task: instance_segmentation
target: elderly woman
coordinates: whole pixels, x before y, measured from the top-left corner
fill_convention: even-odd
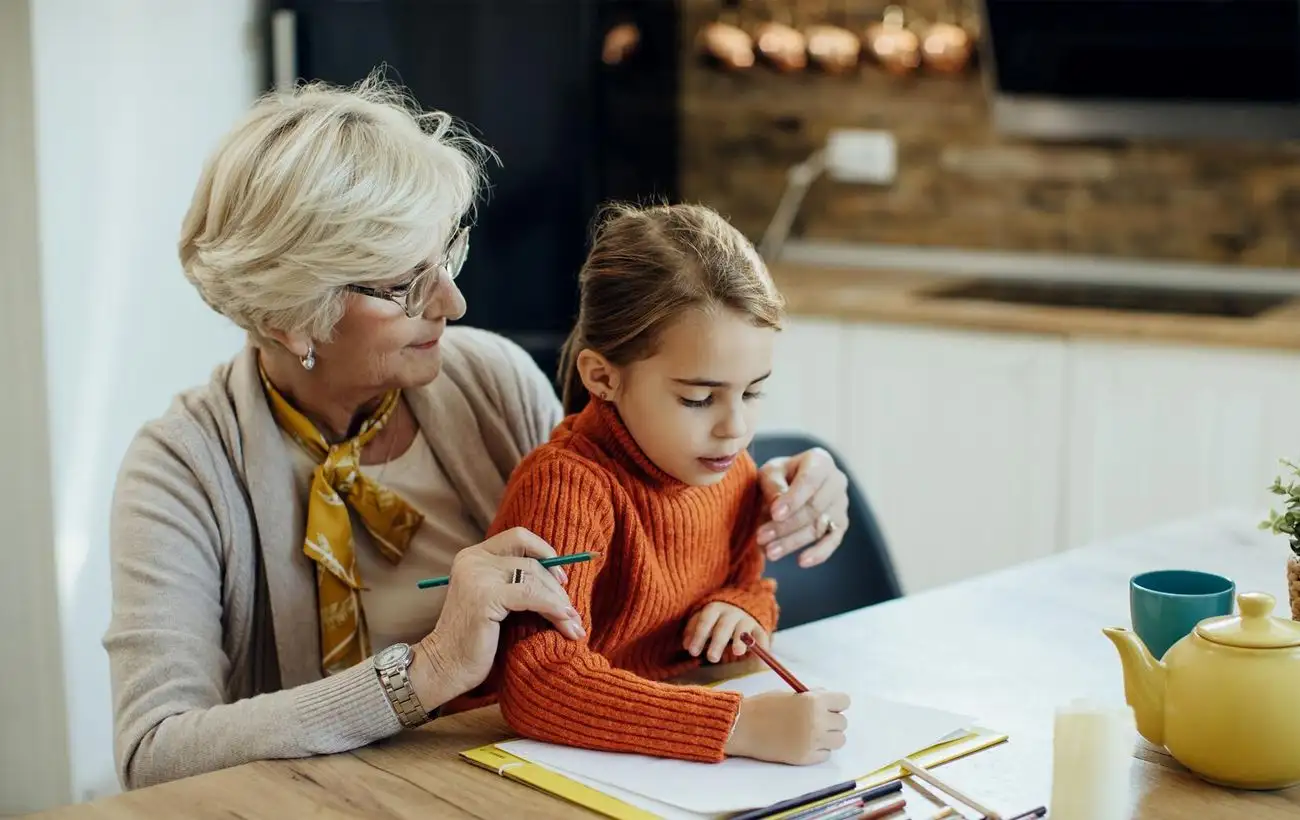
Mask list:
[[[484,149],[454,130],[447,114],[413,111],[402,94],[372,79],[349,91],[317,85],[261,100],[221,142],[202,173],[178,243],[184,272],[208,304],[248,332],[248,347],[140,431],[125,457],[115,493],[112,519],[113,619],[104,640],[112,669],[119,776],[128,789],[251,761],[347,751],[424,723],[445,704],[483,682],[493,662],[501,622],[511,611],[537,611],[570,639],[583,634],[563,588],[564,572],[537,564],[554,551],[530,532],[515,530],[483,541],[511,469],[561,420],[560,405],[549,381],[521,349],[487,331],[446,327],[466,310],[454,280],[465,258]],[[803,565],[824,560],[836,547],[847,523],[846,479],[823,452],[815,451],[764,466],[773,513],[760,538],[774,557],[804,548]],[[450,573],[446,589],[420,590],[417,579]]]

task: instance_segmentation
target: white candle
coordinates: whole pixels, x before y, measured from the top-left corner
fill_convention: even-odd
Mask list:
[[[1103,705],[1083,700],[1077,700],[1057,709],[1054,726],[1052,791],[1049,817],[1053,820],[1121,820],[1130,816],[1130,771],[1133,747],[1136,737],[1133,713],[1131,707]]]

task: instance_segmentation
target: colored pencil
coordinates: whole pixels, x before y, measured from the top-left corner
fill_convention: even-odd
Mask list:
[[[901,797],[875,808],[869,808],[861,814],[856,816],[856,820],[878,820],[904,810],[906,806],[906,800]]]
[[[875,807],[867,807],[864,800],[859,799],[839,808],[815,815],[811,820],[879,820],[902,811],[906,809],[906,801],[901,797]]]
[[[1043,805],[1032,810],[1011,818],[1009,820],[1031,820],[1034,818],[1041,818],[1047,814],[1047,808]]]
[[[770,817],[785,811],[833,797],[850,791],[856,788],[856,781],[851,780],[832,785],[815,791],[777,802],[761,808],[749,810],[729,818],[729,820],[757,820]]]
[[[600,552],[585,552],[543,559],[538,562],[544,567],[548,568],[586,561],[598,556]],[[450,576],[442,576],[434,578],[424,579],[417,582],[418,588],[424,589],[443,586],[450,582]]]
[[[743,644],[775,672],[798,693],[804,693],[810,690],[803,684],[778,661],[758,644],[751,634],[745,633],[740,636]]]
[[[813,815],[812,820],[858,820],[863,814],[863,809],[864,803],[861,799],[857,799],[849,803],[836,808]]]
[[[866,804],[902,790],[902,781],[896,780],[890,782],[838,798],[828,803],[808,808],[782,819],[785,820],[821,820],[827,811],[836,811],[857,801]]]

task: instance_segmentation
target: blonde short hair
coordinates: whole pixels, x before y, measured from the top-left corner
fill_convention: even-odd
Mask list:
[[[482,182],[482,161],[490,152],[460,129],[448,113],[420,110],[405,92],[375,74],[350,89],[314,82],[262,97],[223,139],[205,164],[182,228],[178,251],[185,274],[210,306],[264,342],[266,330],[306,333],[311,339],[328,340],[343,311],[343,286],[393,279],[431,257],[448,242],[461,217],[473,207]]]

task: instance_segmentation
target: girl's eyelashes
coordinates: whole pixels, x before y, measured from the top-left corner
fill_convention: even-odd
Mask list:
[[[711,395],[702,399],[691,399],[684,397],[679,397],[679,400],[684,406],[694,408],[702,408],[710,406],[715,398]],[[747,391],[741,397],[746,401],[750,401],[762,398],[764,394],[760,391]]]

